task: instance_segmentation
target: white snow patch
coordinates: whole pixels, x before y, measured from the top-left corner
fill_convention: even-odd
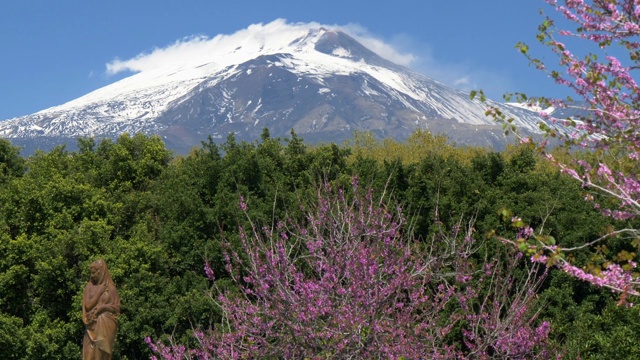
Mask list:
[[[348,58],[352,56],[349,50],[346,49],[342,47],[337,47],[332,51],[332,55],[340,57],[344,57]]]
[[[556,109],[554,107],[542,108],[539,104],[527,103],[510,102],[505,104],[537,113],[541,113],[550,114]]]

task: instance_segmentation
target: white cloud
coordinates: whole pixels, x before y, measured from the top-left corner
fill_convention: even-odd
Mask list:
[[[470,80],[468,76],[464,76],[462,77],[457,79],[452,83],[456,86],[459,86],[464,87],[462,86],[467,86],[470,84]]]
[[[108,75],[112,75],[127,71],[136,73],[148,71],[169,66],[175,66],[191,64],[195,62],[219,62],[224,63],[225,59],[215,55],[231,52],[239,46],[251,47],[255,50],[272,47],[283,44],[287,44],[286,40],[292,40],[301,33],[305,33],[311,29],[322,27],[329,29],[341,30],[349,34],[368,48],[385,58],[400,65],[409,66],[416,59],[410,52],[399,52],[390,44],[369,34],[364,28],[352,24],[344,26],[313,23],[289,23],[283,19],[278,19],[266,24],[255,24],[229,35],[220,34],[212,38],[202,35],[184,38],[164,47],[158,47],[149,52],[142,53],[130,59],[124,60],[117,58],[106,64],[106,71]]]
[[[112,75],[125,71],[140,72],[156,69],[171,64],[182,63],[186,63],[195,56],[201,56],[206,50],[207,44],[210,40],[204,36],[194,36],[179,40],[169,46],[162,48],[156,48],[149,53],[142,53],[131,59],[123,60],[117,58],[106,65],[107,74]]]
[[[403,46],[409,46],[415,49],[421,49],[421,51],[415,54],[415,59],[410,67],[416,71],[441,82],[462,90],[475,90],[482,89],[489,98],[499,99],[512,85],[512,81],[504,74],[487,68],[472,61],[462,59],[454,61],[439,59],[428,45],[424,44],[416,44],[410,40]]]
[[[407,34],[397,34],[387,39],[377,37],[361,26],[350,24],[341,28],[367,47],[385,58],[397,64],[405,66],[417,72],[436,80],[459,89],[467,91],[481,89],[491,98],[501,99],[502,94],[509,90],[513,84],[507,76],[474,63],[469,62],[462,59],[453,61],[440,59],[436,56],[430,45],[419,41]]]
[[[396,46],[377,37],[376,37],[363,27],[356,24],[350,24],[343,26],[336,26],[351,36],[369,49],[382,57],[397,64],[404,66],[409,67],[415,62],[416,56],[408,51],[400,51]]]
[[[357,24],[337,25],[327,25],[314,22],[308,23],[290,23],[283,19],[278,19],[266,24],[254,24],[232,34],[221,34],[212,38],[202,35],[198,35],[181,39],[164,47],[158,47],[149,52],[142,53],[130,59],[124,60],[117,58],[106,64],[106,75],[112,75],[124,72],[148,72],[158,69],[178,68],[184,66],[212,65],[223,66],[248,60],[257,52],[277,51],[278,47],[286,44],[312,29],[322,27],[335,30],[341,30],[352,36],[366,47],[394,63],[405,66],[444,83],[466,90],[482,87],[488,94],[504,92],[509,82],[506,77],[478,68],[472,64],[445,62],[437,59],[433,54],[428,44],[420,43],[406,35],[400,34],[387,39],[374,35],[365,28]]]

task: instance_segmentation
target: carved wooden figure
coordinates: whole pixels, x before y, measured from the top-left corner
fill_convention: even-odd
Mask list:
[[[86,327],[83,342],[83,360],[96,360],[111,359],[114,345],[117,327],[117,317],[120,312],[120,299],[116,288],[111,277],[107,266],[104,260],[100,259],[90,264],[90,279],[85,286],[82,305],[83,315],[83,321]]]

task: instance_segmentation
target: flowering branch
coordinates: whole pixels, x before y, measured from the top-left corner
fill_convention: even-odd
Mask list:
[[[560,99],[537,98],[529,99],[523,94],[516,94],[520,101],[543,108],[572,108],[582,110],[584,115],[565,118],[554,117],[551,111],[542,111],[540,127],[547,136],[562,140],[566,146],[585,149],[593,160],[580,160],[564,163],[547,154],[547,140],[538,145],[539,151],[563,172],[580,182],[583,187],[603,194],[613,203],[610,207],[594,202],[594,207],[616,220],[637,219],[640,215],[640,174],[637,162],[640,158],[640,88],[635,79],[640,68],[640,3],[636,0],[564,0],[544,0],[564,18],[560,30],[552,17],[547,17],[539,27],[538,41],[549,48],[558,57],[558,64],[554,67],[531,55],[527,44],[519,43],[515,47],[529,59],[530,63],[553,79],[556,83],[571,89],[580,102],[572,98]],[[590,247],[607,239],[623,234],[637,235],[638,231],[633,228],[612,232],[595,240],[570,248],[558,247],[550,236],[532,236],[521,233],[514,241],[502,238],[503,242],[510,243],[532,257],[533,261],[557,267],[575,277],[620,293],[625,300],[627,295],[637,295],[640,291],[639,276],[635,271],[635,261],[623,265],[611,264],[598,274],[589,274],[573,265],[565,258],[564,253]],[[580,43],[594,52],[579,55],[569,50],[569,45]],[[494,108],[487,111],[499,121],[506,121]],[[584,200],[593,201],[594,197],[589,193]],[[568,42],[559,41],[563,36]],[[532,139],[520,139],[530,143]],[[520,229],[527,229],[521,224]]]
[[[492,354],[510,358],[547,358],[550,353],[547,342],[550,325],[537,319],[535,294],[546,275],[539,264],[528,264],[528,276],[516,279],[514,270],[523,263],[511,255],[508,262],[477,258],[478,246],[472,236],[472,227],[456,226],[451,233],[440,232],[427,244],[418,244],[403,235],[404,218],[399,208],[373,199],[371,191],[360,196],[355,178],[350,195],[325,185],[318,193],[317,204],[308,207],[305,223],[281,223],[274,229],[252,227],[250,232],[240,230],[243,255],[229,251],[226,255],[226,269],[239,288],[239,294],[220,289],[217,278],[210,266],[205,263],[205,272],[213,284],[212,298],[223,311],[223,323],[208,331],[195,331],[200,347],[188,351],[158,342],[152,343],[152,351],[166,359],[188,357],[201,359],[278,358],[416,358],[455,359],[471,356],[483,358]],[[451,340],[460,338],[462,343]]]

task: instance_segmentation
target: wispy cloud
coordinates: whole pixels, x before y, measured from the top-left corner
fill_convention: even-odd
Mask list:
[[[410,55],[410,61],[405,65],[415,71],[438,81],[462,90],[472,90],[481,89],[490,97],[499,99],[504,92],[508,91],[513,84],[510,78],[498,70],[488,68],[472,61],[462,58],[454,60],[441,58],[430,44],[419,41],[407,34],[397,34],[389,39],[385,39],[384,43],[399,54],[406,54]]]
[[[384,58],[397,64],[407,67],[411,67],[416,60],[416,56],[409,51],[403,51],[391,42],[386,41],[379,37],[377,37],[371,33],[365,28],[357,24],[350,24],[342,26],[333,26],[340,29],[354,38],[367,48]]]
[[[204,55],[211,40],[204,36],[193,36],[187,38],[181,39],[163,48],[156,48],[148,53],[142,53],[133,58],[124,60],[117,58],[106,64],[106,70],[108,75],[114,75],[124,71],[136,72],[140,72],[152,70],[173,64],[188,63],[190,59]]]
[[[468,76],[464,76],[462,77],[457,79],[452,83],[456,86],[465,87],[465,86],[469,86],[470,82],[470,80]]]
[[[212,38],[202,35],[197,35],[177,40],[173,43],[163,47],[158,47],[129,59],[116,59],[106,64],[106,75],[112,75],[124,72],[144,72],[166,67],[177,67],[197,64],[216,63],[224,65],[225,61],[232,61],[227,54],[233,54],[240,46],[258,51],[278,46],[291,39],[283,39],[319,27],[344,31],[368,48],[384,58],[397,64],[402,65],[449,85],[466,90],[482,88],[489,94],[502,92],[510,85],[507,78],[488,70],[463,62],[456,63],[440,61],[427,44],[417,42],[408,35],[400,34],[383,39],[358,24],[336,25],[329,25],[317,23],[290,23],[282,18],[266,24],[254,24],[232,34],[221,34]]]
[[[343,26],[339,25],[329,25],[317,23],[289,23],[283,19],[278,19],[267,24],[255,24],[229,35],[222,34],[211,38],[201,35],[184,38],[164,47],[158,47],[149,52],[142,53],[130,59],[121,59],[117,58],[106,64],[106,71],[108,75],[112,75],[127,71],[137,73],[157,69],[162,67],[182,64],[186,65],[198,61],[204,62],[223,61],[223,59],[216,58],[216,54],[224,53],[240,46],[257,46],[261,48],[270,46],[288,36],[320,27],[344,31],[354,37],[365,46],[386,59],[404,66],[410,66],[415,59],[414,55],[408,52],[400,52],[390,44],[373,36],[365,29],[357,25],[352,24]]]
[[[426,75],[441,82],[462,90],[468,91],[482,89],[489,98],[498,99],[513,86],[511,79],[504,74],[494,70],[485,68],[479,65],[467,62],[463,62],[455,63],[439,61],[432,56],[419,56],[412,68],[416,71]]]
[[[357,24],[349,24],[340,28],[355,38],[365,46],[386,59],[453,87],[466,91],[481,89],[490,97],[497,99],[501,98],[502,94],[509,90],[513,85],[511,79],[502,73],[479,65],[463,59],[455,61],[440,59],[430,45],[419,41],[407,34],[396,34],[387,38],[383,38],[372,33],[367,29]]]

